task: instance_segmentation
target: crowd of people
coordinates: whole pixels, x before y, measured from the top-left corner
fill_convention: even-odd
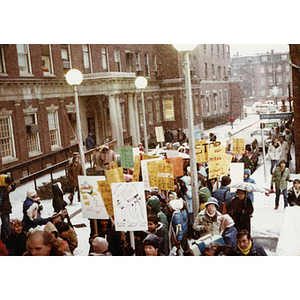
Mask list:
[[[198,163],[198,177],[199,209],[194,215],[190,173],[190,166],[184,166],[184,175],[174,179],[174,191],[146,190],[145,195],[147,211],[148,230],[133,232],[134,244],[129,232],[116,231],[113,216],[106,220],[98,220],[90,219],[89,256],[174,256],[178,255],[189,256],[195,255],[191,246],[209,236],[211,240],[205,246],[205,255],[210,256],[263,256],[267,255],[262,246],[255,243],[251,237],[251,218],[254,212],[254,195],[245,188],[238,188],[233,194],[229,187],[231,180],[230,176],[225,175],[220,178],[208,178],[208,163]],[[72,256],[78,245],[78,239],[67,211],[67,205],[72,203],[76,190],[80,201],[77,175],[83,175],[83,170],[79,158],[79,153],[74,153],[67,170],[67,175],[74,190],[69,196],[70,203],[66,202],[63,197],[64,193],[60,183],[52,184],[54,214],[46,219],[41,216],[42,208],[41,202],[35,189],[29,189],[23,205],[23,220],[14,219],[10,220],[9,215],[12,209],[8,194],[15,189],[14,179],[7,177],[5,181],[5,185],[0,187],[1,238],[0,245],[0,255],[24,256],[49,255]],[[276,192],[275,209],[278,209],[280,194],[284,196],[284,206],[300,205],[300,179],[294,180],[292,189],[287,190],[287,183],[290,179],[290,173],[287,166],[288,162],[282,158],[284,140],[283,135],[275,135],[269,150],[272,165],[271,191],[274,184]],[[97,175],[104,174],[110,167],[109,163],[116,160],[115,152],[106,146],[96,145],[92,158],[93,164]],[[250,169],[244,168],[244,182],[254,184]],[[170,131],[166,130],[165,135],[166,141],[170,143],[175,139]],[[186,143],[185,134],[179,128],[177,138]],[[222,243],[216,242],[214,238],[222,239]],[[140,151],[144,152],[143,145],[139,145]],[[214,134],[209,137],[214,140]]]

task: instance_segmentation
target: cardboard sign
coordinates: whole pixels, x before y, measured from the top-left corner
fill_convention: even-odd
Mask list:
[[[164,190],[169,190],[173,191],[174,189],[174,184],[173,165],[169,163],[168,163],[164,160],[162,161],[158,161],[157,164],[157,185],[159,189]]]
[[[195,141],[196,153],[196,162],[198,163],[207,162],[208,160],[208,155],[206,150],[206,146],[204,145],[207,145],[206,139],[203,139],[205,140]]]
[[[107,180],[112,183],[113,182],[125,182],[125,176],[124,178],[123,168],[121,167],[113,169],[109,170],[106,170]]]
[[[133,152],[132,147],[130,146],[120,146],[119,149],[120,155],[121,167],[125,169],[129,169],[134,167]]]
[[[118,168],[117,162],[115,161],[111,161],[110,163],[109,161],[110,169],[114,169]]]
[[[243,138],[233,138],[232,141],[232,150],[233,148],[232,153],[235,154],[243,154],[245,151],[245,139]]]
[[[149,187],[156,187],[158,186],[157,179],[157,175],[158,171],[157,166],[157,161],[155,160],[148,160],[147,163],[147,171],[148,175]]]
[[[98,186],[98,190],[100,193],[108,215],[113,216],[114,213],[113,208],[112,196],[111,187],[110,183],[107,181],[97,181]]]
[[[150,160],[143,160],[139,163],[141,163],[142,176],[144,184],[145,189],[150,189],[150,185],[149,180],[148,171],[147,162]],[[162,160],[162,158],[161,157],[157,158],[150,161],[155,161]]]
[[[136,155],[134,161],[134,167],[132,179],[133,182],[137,182],[139,181],[140,169],[140,155]]]
[[[225,152],[225,146],[223,145],[218,145],[220,146],[208,148],[208,156],[209,174],[209,178],[215,178],[220,176],[227,175],[226,171]]]
[[[148,230],[147,214],[146,207],[146,203],[144,193],[144,186],[143,182],[131,182],[127,183],[112,183],[111,186],[113,202],[115,222],[116,231],[127,231]]]
[[[164,131],[162,126],[158,126],[156,127],[155,128],[156,140],[159,144],[159,142],[164,142],[165,140],[164,135]]]
[[[102,198],[100,191],[98,190],[98,186],[97,182],[100,181],[100,176],[78,176],[78,179],[80,196],[82,212],[82,216],[85,218],[98,219],[109,219],[109,216]]]
[[[160,156],[150,155],[143,153],[142,154],[142,160],[148,160],[153,159],[160,158]]]
[[[176,157],[174,158],[167,158],[166,161],[167,163],[171,163],[173,166],[173,172],[174,178],[183,176],[184,175],[183,168],[183,161],[182,157]]]

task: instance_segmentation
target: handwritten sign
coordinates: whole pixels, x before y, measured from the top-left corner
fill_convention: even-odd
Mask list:
[[[173,164],[168,163],[164,160],[162,161],[158,161],[157,164],[157,184],[159,189],[164,190],[174,190],[174,185]]]
[[[216,147],[208,148],[208,156],[209,174],[209,178],[215,178],[220,176],[227,175],[226,171],[225,158],[225,147],[224,145],[220,145]]]
[[[108,215],[112,216],[114,214],[113,207],[112,197],[111,186],[109,182],[107,181],[97,181],[98,186],[98,190],[100,193]]]
[[[183,168],[183,161],[182,157],[177,157],[173,158],[167,158],[166,161],[167,163],[171,163],[173,166],[173,174],[175,178],[178,177],[180,177],[184,175]]]
[[[162,126],[158,126],[156,127],[155,128],[156,140],[159,144],[159,142],[164,142],[165,140],[164,135],[164,131]]]
[[[113,202],[115,222],[116,231],[129,231],[144,230],[148,230],[146,203],[144,193],[144,186],[143,182],[130,182],[128,183],[112,183],[111,186]]]
[[[147,163],[147,168],[149,184],[150,187],[157,187],[157,171],[158,173],[157,165],[157,161],[155,160],[148,160]]]
[[[80,196],[82,212],[82,216],[85,218],[98,219],[110,219],[104,203],[100,192],[97,187],[98,187],[99,176],[78,176],[78,179]]]
[[[139,181],[140,169],[140,155],[136,155],[134,161],[134,167],[132,179],[133,182],[137,182]]]
[[[232,141],[232,146],[233,148],[232,153],[235,154],[243,154],[245,151],[245,139],[243,138],[233,138]]]
[[[129,169],[134,167],[133,155],[133,151],[131,146],[120,146],[119,149],[120,155],[120,159],[122,168]]]
[[[139,163],[141,163],[142,176],[144,184],[145,189],[150,189],[150,186],[148,172],[148,163],[147,165],[148,160],[143,160]],[[157,158],[150,161],[155,161],[162,160],[162,158],[161,157]]]
[[[123,168],[121,167],[113,169],[109,170],[106,170],[107,180],[110,182],[125,182],[125,176],[124,178]]]
[[[110,169],[114,169],[118,168],[117,162],[115,161],[111,161],[110,163],[109,161]]]
[[[142,154],[142,160],[148,160],[153,159],[160,158],[160,156],[150,155],[143,153]]]

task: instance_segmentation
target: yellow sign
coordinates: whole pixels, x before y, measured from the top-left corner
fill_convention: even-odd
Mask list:
[[[174,181],[173,168],[173,164],[167,163],[166,162],[166,161],[157,161],[157,178],[158,188],[162,190],[174,190]]]
[[[107,178],[108,181],[111,182],[126,182],[125,179],[122,166],[118,168],[113,169],[109,170],[106,170]]]
[[[106,181],[97,181],[98,186],[98,190],[100,193],[104,204],[108,215],[114,215],[112,197],[112,195],[110,182]]]
[[[132,179],[132,182],[137,182],[139,181],[140,169],[140,155],[136,155],[134,159],[134,167]]]
[[[157,160],[153,161],[148,161],[147,164],[147,168],[148,176],[149,186],[152,187],[156,187],[158,186],[157,177],[158,170],[157,167]]]
[[[142,153],[142,159],[145,160],[149,160],[159,158],[159,156],[144,154],[146,153]]]
[[[232,145],[233,149],[232,153],[235,154],[243,154],[245,151],[245,139],[243,138],[233,138],[232,141]]]
[[[118,168],[117,163],[116,161],[111,161],[110,163],[109,161],[110,169],[114,169]]]
[[[209,174],[209,178],[215,178],[223,175],[227,175],[226,170],[225,151],[225,146],[223,145],[219,145],[219,146],[212,148],[208,148],[208,156]]]
[[[206,139],[202,140],[195,141],[196,153],[196,162],[198,163],[207,162],[208,160],[208,156],[205,146],[206,148],[205,144],[207,144]]]

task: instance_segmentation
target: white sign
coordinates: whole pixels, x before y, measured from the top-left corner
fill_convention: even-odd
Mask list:
[[[232,185],[236,183],[239,183],[244,182],[244,163],[230,163],[230,174],[231,182],[230,184]],[[231,192],[233,192],[232,189],[231,187]]]
[[[157,126],[159,127],[155,127],[155,131],[156,137],[157,142],[164,142],[165,140],[164,135],[164,131],[162,126]]]
[[[144,230],[148,230],[147,214],[145,197],[144,192],[144,186],[143,182],[129,182],[125,183],[111,183],[111,186],[113,202],[115,222],[116,231],[127,231]]]
[[[84,218],[99,219],[109,219],[109,215],[108,215],[98,187],[97,181],[105,181],[105,176],[78,176],[79,187],[80,193],[80,197],[82,209],[82,214]]]

